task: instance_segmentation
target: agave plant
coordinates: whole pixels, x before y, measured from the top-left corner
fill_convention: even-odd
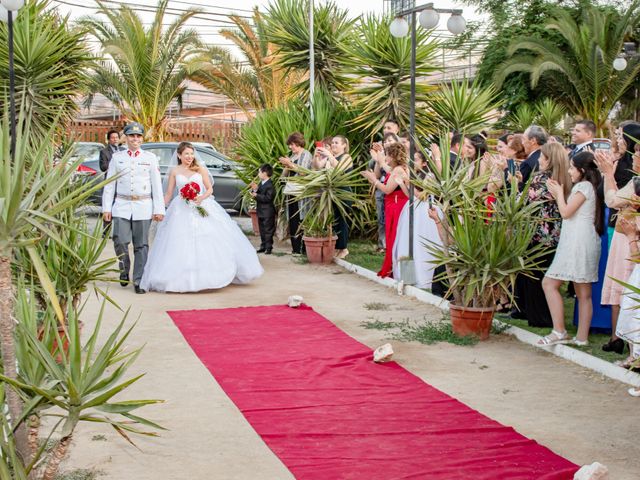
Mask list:
[[[483,87],[475,80],[470,84],[468,78],[460,81],[453,79],[450,85],[442,85],[431,101],[430,106],[436,114],[436,121],[440,128],[444,127],[451,131],[473,133],[488,127],[496,111],[500,108],[501,104],[498,98],[498,92],[493,85]]]
[[[75,96],[80,93],[86,81],[89,68],[93,59],[88,46],[83,40],[85,33],[84,29],[69,26],[69,17],[62,17],[55,8],[51,8],[50,1],[28,1],[14,21],[14,31],[16,90],[16,100],[19,111],[22,107],[33,112],[31,130],[42,138],[50,129],[50,125],[55,122],[62,126],[74,116],[77,110]],[[0,98],[0,112],[4,109],[4,103],[8,95],[9,76],[8,71],[8,48],[0,48],[0,85],[4,93]],[[8,46],[8,31],[6,23],[0,22],[0,44]]]
[[[353,28],[355,21],[348,18],[348,10],[339,8],[333,1],[314,5],[314,27],[313,31],[314,43],[315,85],[317,89],[337,96],[346,89],[350,81],[344,70],[345,55],[351,45]],[[309,0],[275,0],[269,4],[266,17],[268,39],[276,46],[276,56],[274,61],[288,72],[306,76],[309,71]],[[309,81],[301,81],[295,87],[295,92],[305,100],[309,97]]]
[[[392,18],[369,15],[363,18],[357,26],[355,37],[349,47],[351,54],[343,56],[348,63],[348,72],[355,78],[361,80],[346,92],[353,105],[360,112],[351,124],[361,132],[366,139],[381,131],[386,119],[393,119],[405,130],[409,128],[410,99],[410,81],[411,43],[409,38],[396,38],[391,35],[389,26]],[[439,45],[424,28],[417,31],[416,67],[415,76],[420,79],[428,76],[437,70],[435,59]],[[419,136],[426,135],[433,125],[433,118],[425,107],[435,88],[420,80],[416,86],[416,130]]]

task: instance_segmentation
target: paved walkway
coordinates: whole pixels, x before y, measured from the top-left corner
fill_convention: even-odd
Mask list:
[[[167,403],[143,409],[144,415],[170,429],[154,439],[135,438],[139,451],[105,426],[82,425],[77,432],[71,454],[62,469],[94,468],[104,473],[103,479],[170,480],[285,480],[293,477],[255,433],[187,345],[165,312],[169,310],[281,304],[292,294],[301,294],[307,303],[350,335],[373,348],[386,341],[384,332],[365,329],[359,324],[372,316],[383,321],[426,318],[436,320],[442,316],[440,311],[415,300],[398,296],[392,291],[349,273],[336,266],[320,267],[299,264],[289,255],[262,257],[266,272],[261,279],[248,286],[231,286],[219,291],[197,294],[159,294],[135,295],[132,288],[124,289],[117,285],[110,286],[110,295],[124,307],[131,305],[131,320],[140,319],[129,341],[131,347],[147,344],[130,373],[148,373],[122,397],[164,399]],[[444,343],[430,346],[392,341],[398,362],[427,382],[496,420],[511,426],[578,464],[599,461],[609,466],[612,480],[636,480],[640,465],[636,418],[640,400],[628,397],[625,386],[501,334],[473,347],[460,347]],[[100,306],[93,295],[89,300],[84,317],[87,333]],[[109,305],[103,330],[106,334],[120,319],[120,313]],[[390,311],[369,311],[363,307],[369,301],[390,305]]]

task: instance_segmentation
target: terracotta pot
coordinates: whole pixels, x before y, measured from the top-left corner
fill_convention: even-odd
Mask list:
[[[253,233],[258,236],[260,232],[259,229],[259,225],[258,220],[257,213],[256,209],[250,209],[248,212],[251,218],[252,224]]]
[[[452,328],[453,332],[460,337],[472,335],[479,337],[481,341],[489,338],[490,331],[494,314],[494,308],[485,308],[463,307],[450,304],[450,313]]]
[[[304,236],[303,239],[305,243],[306,253],[309,263],[322,264],[329,264],[333,262],[333,258],[335,251],[335,244],[338,236],[328,237],[310,237]]]
[[[59,326],[57,330],[58,330],[58,334],[63,343],[62,348],[63,353],[64,351],[65,356],[68,355],[69,347],[69,339],[66,334],[64,329]],[[51,348],[51,355],[59,351],[59,347],[57,344],[57,340],[55,340]],[[63,362],[63,358],[61,353],[57,353],[54,360],[59,364]],[[44,331],[40,328],[38,331],[38,340],[42,341],[44,335]],[[79,321],[78,327],[80,332],[82,332],[83,326],[83,322]]]

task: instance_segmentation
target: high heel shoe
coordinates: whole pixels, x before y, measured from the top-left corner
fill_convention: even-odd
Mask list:
[[[611,340],[607,343],[602,346],[602,350],[606,352],[614,352],[618,354],[622,354],[624,352],[625,344],[623,340],[619,338],[615,339],[616,340]]]

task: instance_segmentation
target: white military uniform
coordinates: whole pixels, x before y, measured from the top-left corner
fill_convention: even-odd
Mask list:
[[[113,217],[136,220],[149,220],[156,214],[164,215],[165,211],[162,183],[157,158],[153,153],[142,150],[134,152],[126,150],[114,153],[107,172],[107,178],[120,174],[117,180],[106,185],[103,191],[103,212],[111,212]]]
[[[106,185],[103,192],[103,213],[112,212],[113,236],[114,248],[119,261],[120,279],[128,282],[130,270],[129,245],[133,241],[134,256],[133,281],[137,291],[147,261],[149,229],[153,215],[164,215],[165,209],[160,172],[156,155],[142,150],[125,150],[113,154],[107,173],[107,178],[118,176],[117,180]]]

